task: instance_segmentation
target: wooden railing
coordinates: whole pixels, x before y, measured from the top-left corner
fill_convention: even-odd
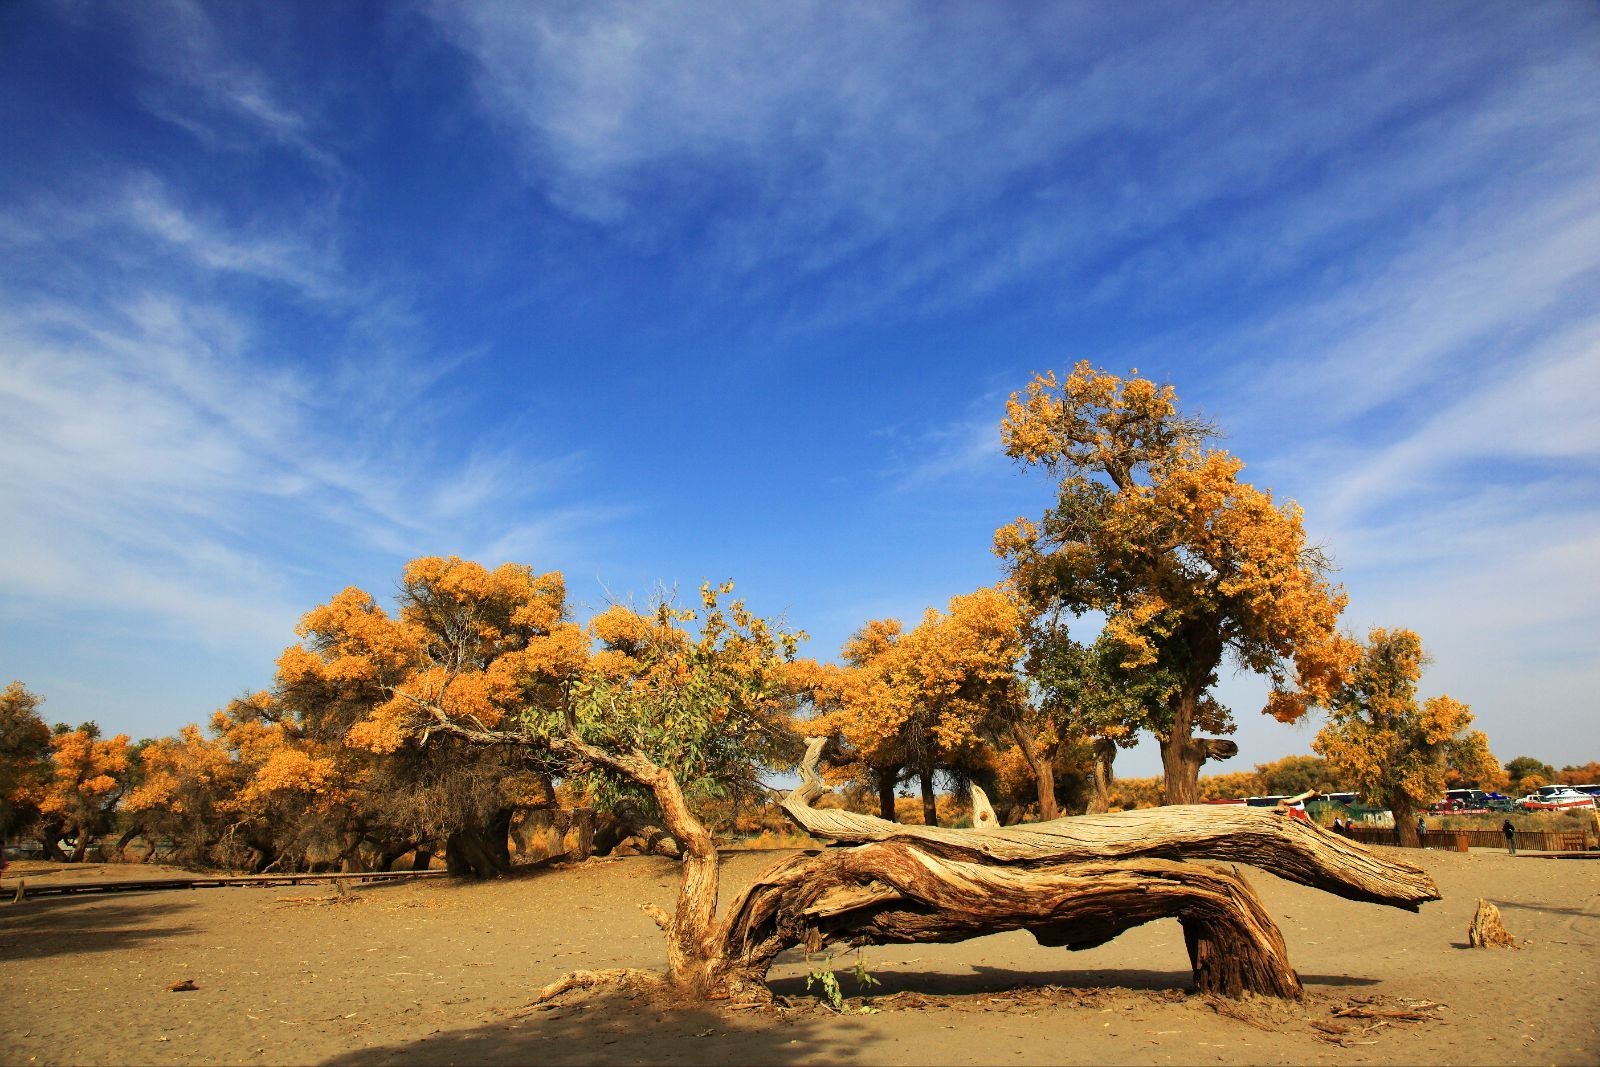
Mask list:
[[[1472,847],[1485,848],[1506,848],[1506,838],[1500,830],[1488,829],[1429,829],[1423,841],[1423,847],[1462,852]],[[1514,833],[1518,851],[1580,852],[1585,850],[1585,833],[1569,831],[1540,831],[1518,830]],[[1352,839],[1363,844],[1398,845],[1394,828],[1356,826],[1348,833]]]

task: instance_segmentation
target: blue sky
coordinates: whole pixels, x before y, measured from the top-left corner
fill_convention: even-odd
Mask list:
[[[1424,687],[1471,702],[1501,759],[1526,752],[1557,763],[1600,758],[1600,67],[1600,10],[1590,4],[835,4],[147,3],[0,4],[0,672],[46,695],[48,716],[144,735],[168,732],[267,681],[298,615],[349,583],[387,595],[407,558],[435,552],[563,570],[579,607],[732,576],[756,607],[808,630],[824,659],[867,617],[906,617],[997,578],[992,529],[1045,506],[1051,485],[1000,456],[996,428],[1007,392],[1080,358],[1160,377],[1225,426],[1253,481],[1301,503],[1352,597],[1346,623],[1417,628],[1436,659]],[[1258,716],[1259,685],[1231,677],[1244,765],[1307,749],[1316,723],[1284,728]],[[1156,771],[1149,743],[1118,763],[1124,774]]]

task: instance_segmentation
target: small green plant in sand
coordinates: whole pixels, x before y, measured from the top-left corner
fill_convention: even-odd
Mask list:
[[[819,987],[821,999],[839,1014],[875,1014],[879,1010],[864,1003],[854,1008],[848,1005],[837,975],[833,968],[835,954],[830,950],[827,955],[818,960],[807,953],[805,959],[807,966],[806,987],[809,992],[814,986]],[[869,973],[864,951],[858,947],[856,951],[856,962],[851,972],[863,996],[870,987],[879,984],[878,980]]]

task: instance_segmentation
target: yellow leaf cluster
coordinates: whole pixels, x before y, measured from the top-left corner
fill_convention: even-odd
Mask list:
[[[129,736],[121,733],[109,739],[100,739],[92,727],[86,726],[56,734],[51,740],[54,774],[40,805],[41,812],[71,819],[80,818],[114,800],[120,786],[119,778],[127,771],[130,755]]]
[[[907,633],[896,619],[867,622],[844,646],[842,667],[812,669],[811,685],[821,696],[817,703],[826,710],[806,726],[815,735],[837,732],[847,740],[868,767],[944,765],[979,747],[983,723],[1004,703],[1021,699],[1016,669],[1022,653],[1023,612],[1014,598],[1004,588],[990,587],[951,599],[945,612],[929,609],[916,627]]]

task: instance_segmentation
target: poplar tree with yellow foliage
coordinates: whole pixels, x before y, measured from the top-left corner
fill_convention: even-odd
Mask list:
[[[1468,730],[1473,720],[1469,706],[1443,694],[1418,703],[1418,683],[1428,659],[1417,634],[1409,630],[1373,628],[1362,654],[1329,704],[1329,721],[1312,742],[1313,749],[1327,760],[1338,781],[1391,810],[1402,845],[1418,846],[1415,818],[1428,804],[1443,797],[1450,769],[1468,778],[1495,774],[1499,769],[1482,731]]]
[[[0,692],[0,850],[10,838],[28,826],[37,818],[51,774],[51,732],[37,711],[44,698],[28,690],[21,681],[13,681]]]
[[[897,620],[871,620],[847,642],[843,652],[845,666],[832,676],[832,693],[817,702],[828,709],[805,726],[815,736],[837,733],[848,743],[856,764],[878,789],[882,817],[893,819],[894,786],[902,775],[914,775],[921,783],[924,824],[938,825],[934,777],[941,768],[965,775],[982,772],[993,757],[986,740],[996,734],[1013,734],[1018,728],[1036,744],[1027,764],[1033,769],[1050,763],[1039,741],[1036,726],[1027,716],[1018,667],[1023,651],[1024,612],[1004,588],[987,587],[951,598],[944,612],[929,607],[919,624],[907,633]]]
[[[587,662],[586,635],[568,616],[563,577],[508,563],[491,570],[457,558],[423,557],[409,562],[401,579],[398,614],[392,615],[361,589],[348,588],[301,619],[302,643],[289,647],[278,660],[275,690],[259,708],[262,719],[281,724],[293,744],[273,753],[254,776],[258,795],[293,792],[345,825],[336,828],[344,848],[352,851],[384,821],[445,837],[447,864],[453,871],[487,877],[510,869],[507,835],[518,799],[535,791],[537,777],[552,767],[536,746],[476,746],[463,741],[449,726],[489,732],[518,717],[529,704],[557,700]],[[379,812],[379,802],[407,797],[410,809]]]
[[[1124,379],[1080,361],[1065,379],[1040,374],[1009,400],[1001,429],[1005,450],[1014,460],[1061,477],[1056,501],[1039,520],[1022,518],[996,531],[995,549],[1020,595],[1036,614],[1100,612],[1106,617],[1104,637],[1118,647],[1121,669],[1140,672],[1165,695],[1148,705],[1142,725],[1160,740],[1167,803],[1196,803],[1200,767],[1209,758],[1225,758],[1237,750],[1231,742],[1196,736],[1196,731],[1229,732],[1232,714],[1207,696],[1225,660],[1269,679],[1272,690],[1263,711],[1287,723],[1330,697],[1353,650],[1336,626],[1347,598],[1327,580],[1328,562],[1306,539],[1300,510],[1241,480],[1242,461],[1207,444],[1216,432],[1206,421],[1181,411],[1175,390],[1132,373]]]
[[[123,778],[129,766],[131,751],[126,733],[103,739],[98,725],[90,721],[74,729],[58,723],[50,740],[53,771],[39,808],[45,829],[44,842],[48,853],[58,853],[57,840],[64,836],[74,838],[74,848],[68,859],[72,862],[82,862],[92,838],[109,830],[110,816],[123,791]]]

